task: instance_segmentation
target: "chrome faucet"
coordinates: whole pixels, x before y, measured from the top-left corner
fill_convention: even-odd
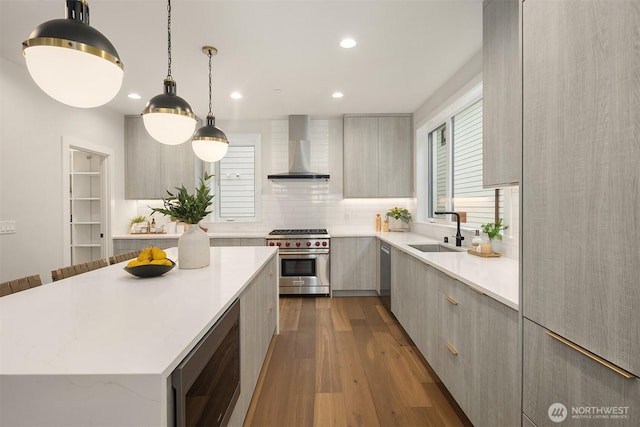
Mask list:
[[[464,240],[464,238],[461,234],[460,225],[460,214],[456,212],[450,211],[444,211],[442,212],[434,212],[434,214],[439,215],[451,214],[456,216],[457,229],[456,234],[456,247],[461,247],[462,245],[462,240]]]

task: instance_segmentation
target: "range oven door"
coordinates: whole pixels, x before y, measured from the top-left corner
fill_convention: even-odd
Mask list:
[[[294,251],[288,252],[281,250],[279,255],[280,261],[280,277],[279,288],[280,294],[321,294],[328,295],[330,292],[330,270],[329,255],[328,251],[306,252],[302,251],[298,252]]]

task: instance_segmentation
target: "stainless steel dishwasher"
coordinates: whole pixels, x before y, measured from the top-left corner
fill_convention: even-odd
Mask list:
[[[380,282],[379,295],[383,303],[389,312],[391,313],[391,248],[389,244],[381,241],[380,246],[379,272]]]

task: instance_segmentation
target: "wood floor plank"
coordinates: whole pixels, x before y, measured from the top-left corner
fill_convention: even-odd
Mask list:
[[[295,355],[296,359],[315,359],[316,355],[316,312],[314,299],[308,298],[302,298],[301,310],[299,318],[298,328],[296,332],[296,340]]]
[[[431,407],[432,403],[420,381],[414,374],[410,361],[406,360],[406,355],[396,346],[392,337],[388,333],[372,332],[382,355],[385,366],[389,373],[389,377],[393,386],[398,392],[403,401],[404,406],[411,407]]]
[[[327,297],[319,297],[315,299],[316,305],[316,309],[330,309],[331,307],[331,303],[332,299]]]
[[[348,426],[345,407],[345,399],[343,393],[316,393],[315,397],[314,416],[314,427],[344,427]]]
[[[332,309],[331,311],[333,327],[335,332],[351,331],[351,326],[350,321],[345,305],[348,302],[346,298],[334,298],[332,302]]]
[[[367,322],[369,327],[372,331],[383,332],[387,332],[388,330],[387,326],[384,320],[377,309],[375,303],[379,301],[382,302],[376,297],[371,297],[369,298],[359,298],[359,303],[365,318]]]
[[[331,310],[323,308],[321,309],[316,309],[316,341],[315,374],[316,372],[315,389],[315,393],[334,393],[342,391],[338,361],[336,357],[336,345],[335,336],[332,323]]]
[[[375,304],[375,307],[378,312],[380,316],[387,325],[395,323],[395,319],[393,317],[388,311],[386,307],[381,303],[379,304]]]
[[[299,317],[301,312],[302,300],[301,298],[292,298],[287,297],[283,298],[280,298],[280,331],[295,331],[298,329]]]
[[[408,364],[410,369],[420,383],[435,382],[431,374],[424,364],[422,358],[416,354],[416,349],[413,347],[400,346],[400,351],[404,353],[404,357]]]
[[[461,419],[446,398],[435,382],[431,382],[423,384],[427,392],[434,403],[434,407],[442,420],[442,424],[439,426],[446,427],[474,427],[466,420]]]
[[[354,337],[352,331],[336,332],[337,354],[345,404],[345,409],[348,425],[354,427],[375,427],[380,425],[369,385],[365,373],[364,373]]]

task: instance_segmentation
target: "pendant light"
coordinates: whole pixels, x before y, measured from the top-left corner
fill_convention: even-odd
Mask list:
[[[220,160],[227,154],[229,143],[224,133],[219,128],[215,127],[215,117],[212,112],[212,56],[217,54],[217,48],[209,46],[204,46],[201,51],[209,57],[209,111],[207,117],[206,125],[198,129],[195,133],[192,142],[193,151],[201,159],[208,162],[215,162]]]
[[[180,144],[188,140],[192,135],[196,125],[196,117],[188,103],[182,98],[177,95],[176,83],[171,74],[171,1],[168,0],[167,10],[168,14],[168,73],[164,83],[164,89],[163,93],[150,99],[142,113],[144,126],[149,134],[155,139],[163,144],[172,145]]]
[[[60,102],[74,107],[89,108],[100,106],[110,101],[119,92],[124,74],[123,65],[115,48],[105,36],[89,25],[89,7],[86,0],[66,0],[66,19],[54,19],[39,25],[22,44],[27,68],[33,80],[48,95]]]

